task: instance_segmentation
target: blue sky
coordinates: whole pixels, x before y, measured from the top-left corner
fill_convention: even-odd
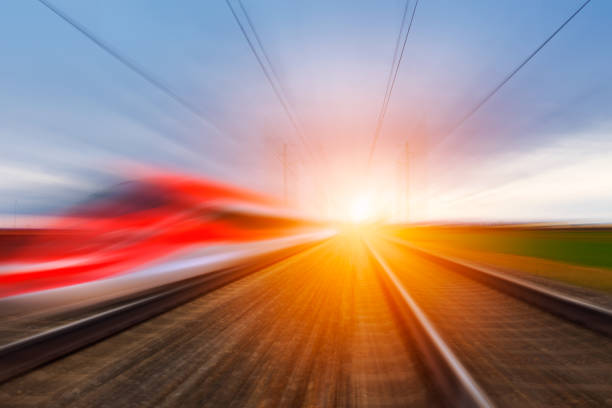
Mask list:
[[[292,164],[292,193],[296,200],[315,195],[322,178],[330,181],[329,190],[357,189],[360,183],[347,180],[348,175],[362,173],[382,96],[405,1],[244,1],[311,145],[324,151],[330,162],[323,172],[321,162],[306,155],[224,1],[103,1],[52,0],[53,4],[151,73],[200,110],[208,120],[197,117],[109,56],[35,0],[8,0],[0,17],[0,186],[0,212],[12,212],[17,200],[20,213],[60,207],[115,180],[115,162],[132,162],[180,169],[277,194],[282,190],[278,154],[284,141],[288,141]],[[451,1],[421,0],[374,161],[374,174],[389,184],[399,183],[397,165],[403,143],[408,141],[413,151],[411,187],[416,218],[512,220],[533,219],[612,221],[612,172],[612,30],[610,1],[594,0],[473,118],[446,138],[451,126],[582,3],[574,0],[500,1]]]

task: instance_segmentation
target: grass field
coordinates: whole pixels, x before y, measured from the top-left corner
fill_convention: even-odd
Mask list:
[[[592,287],[612,292],[612,228],[532,227],[472,227],[458,226],[456,227],[428,227],[394,228],[393,233],[418,244],[440,246],[461,250],[478,251],[485,253],[514,255],[558,262],[555,266],[539,269],[542,275],[582,286]],[[576,268],[572,265],[588,268]],[[562,266],[568,264],[567,268]],[[532,273],[534,268],[530,268]]]

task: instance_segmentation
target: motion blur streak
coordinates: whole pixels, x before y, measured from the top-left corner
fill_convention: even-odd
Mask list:
[[[177,251],[196,246],[200,247],[222,242],[244,242],[293,235],[309,226],[309,222],[292,216],[272,199],[244,190],[184,175],[158,172],[148,174],[136,180],[124,182],[95,195],[66,211],[51,222],[48,228],[33,231],[24,236],[15,232],[2,237],[8,242],[0,272],[0,297],[10,296],[93,281],[128,272],[133,269],[161,259]]]

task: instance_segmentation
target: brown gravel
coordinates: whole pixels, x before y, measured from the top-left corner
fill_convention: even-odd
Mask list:
[[[430,385],[424,381],[419,362],[397,327],[373,271],[365,260],[364,250],[359,241],[338,237],[323,245],[288,259],[94,345],[24,375],[0,386],[0,407],[60,407],[217,406],[221,407],[266,406],[434,406],[436,401]]]
[[[563,320],[449,270],[427,261],[397,245],[381,240],[376,242],[376,247],[398,275],[415,300],[425,311],[439,331],[476,380],[500,407],[563,407],[568,406],[593,407],[612,406],[612,340]]]

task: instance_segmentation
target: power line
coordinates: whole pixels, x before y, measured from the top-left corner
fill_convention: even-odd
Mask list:
[[[484,105],[513,77],[534,57],[569,23],[591,0],[587,0],[572,14],[550,35],[531,53],[516,67],[481,100],[457,122],[445,136],[438,142],[438,146],[442,144],[449,137]]]
[[[276,76],[275,72],[262,44],[260,39],[255,30],[246,10],[240,1],[239,3],[245,15],[248,23],[255,36],[264,58],[268,63],[270,68],[267,67],[262,58],[257,51],[255,46],[248,33],[231,3],[230,0],[225,0],[248,45],[263,72],[266,79],[272,88],[275,95],[279,101],[285,113],[303,145],[311,155],[313,154],[309,149],[302,131],[298,123],[287,102],[280,85],[280,81],[275,81],[274,76]]]
[[[398,58],[397,53],[400,39],[405,25],[405,21],[410,0],[407,0],[405,6],[397,41],[392,64],[387,83],[387,87],[381,110],[379,113],[378,119],[368,157],[368,169],[371,164],[372,159],[375,151],[376,145],[380,135],[388,107],[390,99],[397,77],[404,53],[409,34],[410,34],[419,0],[416,0],[411,15],[409,24],[405,34],[400,53]]]
[[[550,35],[530,54],[512,71],[490,92],[472,109],[437,143],[437,147],[447,140],[453,133],[458,128],[478,110],[506,83],[523,67],[547,44],[592,0],[587,0],[573,13]],[[449,204],[465,199],[466,196],[461,196],[450,201]],[[488,189],[482,189],[474,193],[466,195],[471,196],[485,192]],[[430,197],[439,193],[435,191],[428,193],[429,198]],[[440,175],[445,176],[450,170],[446,171]],[[431,155],[433,149],[430,152]]]
[[[285,97],[285,99],[287,94],[283,87],[280,78],[271,61],[261,39],[247,10],[242,1],[243,0],[238,0],[238,3],[245,17],[248,24],[263,55],[277,84]]]
[[[409,6],[411,0],[407,0],[404,9],[401,22],[396,41],[392,63],[389,70],[383,102],[379,115],[377,119],[377,123],[379,122],[382,116],[389,94],[396,64],[400,47],[402,35]]]
[[[255,39],[255,41],[251,39],[245,26],[240,19],[230,0],[225,0],[248,45],[274,92],[306,152],[313,161],[320,157],[323,162],[323,166],[329,171],[329,164],[324,150],[317,148],[317,153],[312,149],[305,136],[304,131],[298,120],[298,116],[291,107],[287,97],[287,93],[283,88],[282,83],[267,53],[253,22],[248,13],[241,0],[237,0],[241,10],[245,17],[246,23],[252,32]],[[328,188],[326,184],[319,176],[315,176],[317,188],[321,190],[321,194],[328,197]],[[303,159],[297,155],[305,169],[307,167]],[[260,47],[261,56],[256,50],[255,43]]]
[[[241,10],[245,17],[246,21],[265,60],[270,71],[270,75],[273,79],[290,113],[290,120],[293,120],[296,131],[301,139],[302,143],[306,144],[305,138],[302,139],[304,132],[303,126],[300,123],[299,118],[294,107],[292,107],[288,97],[288,93],[283,85],[283,84],[265,48],[257,30],[242,0],[237,0]],[[324,151],[320,152],[325,156]],[[308,146],[306,146],[307,150]]]
[[[156,78],[135,62],[130,59],[113,48],[108,44],[98,37],[90,30],[66,14],[46,0],[37,0],[43,5],[86,37],[104,51],[152,85],[160,90],[168,96],[212,127],[220,134],[223,134],[216,126],[212,124],[208,118],[204,116],[200,110],[188,101],[183,98],[171,89],[160,80]]]
[[[397,35],[392,63],[390,67],[386,85],[385,92],[382,105],[377,118],[373,140],[368,157],[368,167],[370,166],[373,153],[382,125],[383,118],[385,114],[385,108],[387,105],[387,101],[390,94],[391,85],[393,78],[401,42],[402,34],[403,33],[410,0],[406,0],[401,21],[400,28]]]

